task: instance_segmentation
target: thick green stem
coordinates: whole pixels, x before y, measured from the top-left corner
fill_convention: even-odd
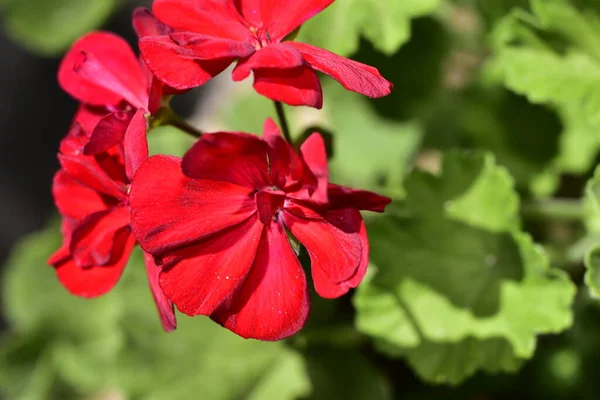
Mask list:
[[[521,213],[525,219],[537,220],[570,221],[581,221],[584,217],[584,212],[583,203],[581,200],[571,199],[549,199],[547,200],[542,200],[529,202],[525,202],[521,207]]]
[[[200,138],[202,136],[202,132],[197,129],[193,126],[188,123],[180,117],[169,107],[163,107],[158,110],[154,115],[154,117],[151,123],[151,128],[159,126],[164,126],[169,125],[175,127],[184,132],[196,138]]]
[[[277,101],[274,102],[274,103],[277,114],[279,121],[280,127],[284,137],[289,143],[292,143],[292,139],[290,133],[289,126],[282,103]]]

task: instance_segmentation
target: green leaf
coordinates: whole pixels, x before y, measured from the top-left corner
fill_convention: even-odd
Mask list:
[[[597,167],[593,177],[587,183],[585,191],[586,227],[592,239],[600,230],[600,167]],[[593,297],[600,298],[600,244],[595,239],[593,244],[588,247],[584,261],[586,269],[585,282]]]
[[[314,386],[311,400],[326,400],[333,399],[356,400],[385,400],[392,399],[392,389],[389,382],[380,371],[359,353],[339,350],[323,347],[318,347],[309,351],[307,355],[308,370]],[[336,384],[344,381],[343,385]]]
[[[350,55],[358,49],[360,37],[363,36],[373,43],[378,50],[387,54],[394,54],[400,46],[409,40],[411,31],[411,19],[427,15],[436,11],[441,4],[441,0],[407,0],[403,1],[387,0],[338,0],[322,13],[308,22],[302,27],[298,40],[306,42],[344,56]]]
[[[586,257],[584,261],[586,268],[585,282],[591,293],[595,298],[600,298],[600,244],[593,247],[587,252]]]
[[[87,32],[97,28],[104,22],[115,8],[121,4],[121,0],[29,0],[25,1],[19,0],[0,0],[0,5],[9,35],[16,41],[30,50],[43,55],[56,55],[67,49],[74,40]]]
[[[498,167],[491,155],[452,152],[445,155],[441,176],[415,171],[406,182],[407,198],[402,213],[390,212],[369,224],[371,259],[377,266],[377,273],[360,287],[354,299],[358,329],[373,338],[378,348],[391,355],[405,357],[422,378],[431,382],[457,384],[478,370],[493,372],[514,370],[534,353],[537,334],[559,332],[571,324],[572,317],[570,308],[576,288],[561,271],[550,269],[548,257],[527,235],[519,231],[518,200],[512,180],[504,168]]]
[[[401,122],[387,120],[378,115],[369,105],[368,100],[358,94],[350,93],[335,84],[329,86],[326,94],[328,101],[323,108],[331,124],[327,125],[334,135],[334,156],[330,163],[332,181],[349,186],[374,189],[382,185],[396,188],[401,187],[408,168],[421,144],[423,136],[423,129],[417,121]]]
[[[600,127],[600,27],[600,9],[582,6],[582,2],[573,2],[562,0],[531,0],[533,15],[518,9],[498,23],[492,37],[496,53],[487,67],[488,76],[496,76],[508,89],[525,96],[533,103],[544,105],[556,109],[561,118],[564,126],[558,154],[545,172],[546,179],[550,173],[557,175],[565,172],[583,174],[591,168],[600,148],[597,132]]]

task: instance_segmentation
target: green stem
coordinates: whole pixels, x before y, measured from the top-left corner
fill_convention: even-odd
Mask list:
[[[581,221],[584,217],[584,209],[582,200],[568,199],[550,199],[522,203],[521,212],[524,218],[533,220],[576,221]]]
[[[280,127],[282,131],[284,138],[290,143],[292,143],[292,139],[290,133],[289,126],[282,103],[278,101],[275,101],[274,103],[277,114],[279,121]]]
[[[158,110],[155,114],[153,119],[151,123],[151,128],[168,125],[175,127],[192,136],[196,138],[200,138],[202,136],[202,132],[200,131],[180,117],[169,107],[163,107]]]

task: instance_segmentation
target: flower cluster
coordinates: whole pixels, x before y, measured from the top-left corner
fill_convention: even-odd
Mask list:
[[[125,41],[109,33],[91,33],[75,43],[62,62],[58,76],[62,88],[81,103],[67,137],[61,142],[59,156],[61,167],[53,182],[54,199],[63,218],[63,245],[49,260],[62,284],[75,295],[91,298],[106,293],[117,283],[136,243],[143,249],[149,283],[165,331],[175,329],[174,305],[186,315],[206,315],[242,337],[276,341],[300,331],[309,314],[308,280],[297,256],[300,243],[309,254],[311,275],[317,293],[324,298],[337,298],[358,285],[365,275],[370,255],[365,225],[359,210],[382,212],[391,199],[367,191],[355,190],[329,183],[326,147],[320,134],[314,133],[296,150],[270,118],[265,123],[263,137],[242,133],[221,132],[202,135],[182,159],[161,154],[148,158],[147,127],[166,123],[161,117],[171,96],[207,82],[237,60],[232,79],[239,81],[253,73],[256,92],[282,103],[322,107],[322,90],[315,70],[330,75],[346,88],[375,98],[389,94],[392,85],[374,68],[289,39],[305,21],[330,5],[334,0],[155,0],[153,10],[136,9],[132,22],[139,37],[140,61]]]

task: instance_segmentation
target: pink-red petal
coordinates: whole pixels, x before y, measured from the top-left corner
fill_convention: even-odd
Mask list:
[[[153,156],[144,163],[135,175],[130,194],[131,224],[134,232],[142,248],[155,256],[196,242],[240,223],[256,212],[255,202],[248,189],[226,182],[189,179],[181,172],[180,159],[166,156]]]
[[[261,17],[262,13],[261,12],[263,0],[233,0],[234,5],[239,13],[244,19],[248,23],[255,28],[262,28],[263,23]]]
[[[305,274],[290,244],[286,233],[281,223],[273,222],[267,225],[259,246],[254,264],[246,279],[235,295],[230,306],[213,314],[212,318],[230,330],[245,338],[274,341],[283,339],[296,333],[302,328],[306,321],[309,313],[309,299]]]
[[[320,48],[303,43],[295,42],[288,42],[289,46],[293,47],[301,53],[305,61],[313,68],[330,76],[342,84],[346,89],[357,92],[372,98],[378,98],[390,94],[393,87],[392,83],[383,78],[376,68],[345,58]]]
[[[330,208],[342,208],[351,207],[360,210],[372,211],[381,213],[385,211],[385,207],[391,203],[392,199],[369,191],[353,189],[335,184],[329,184],[328,188],[328,192],[330,203]]]
[[[322,11],[331,4],[335,0],[261,0],[262,5],[261,10],[261,16],[263,23],[262,29],[267,30],[274,41],[279,41],[314,16]]]
[[[163,328],[166,332],[170,332],[176,329],[176,318],[173,303],[169,300],[160,287],[159,282],[159,277],[161,270],[155,263],[153,257],[148,253],[144,252],[144,258],[149,285]]]
[[[131,112],[124,112],[118,111],[109,114],[100,120],[94,129],[88,143],[84,146],[84,154],[91,155],[103,152],[116,145],[122,142],[126,131],[131,121],[134,114]]]
[[[335,222],[335,217],[343,216],[345,220],[350,222],[353,226],[360,224],[359,235],[362,247],[362,253],[360,262],[356,271],[348,280],[341,282],[334,282],[324,270],[317,268],[311,268],[316,291],[321,297],[328,298],[337,298],[345,294],[351,289],[357,287],[362,281],[366,273],[369,262],[369,246],[365,223],[357,210],[351,209],[347,209],[342,211],[338,210],[331,213],[328,217],[329,220],[339,225],[341,221]]]
[[[311,268],[316,291],[321,297],[331,297],[330,285],[345,282],[352,278],[356,273],[361,263],[363,250],[360,235],[360,214],[356,211],[357,216],[351,212],[330,213],[327,220],[304,219],[287,210],[282,215],[285,223],[293,235],[307,248],[311,261]]]
[[[155,0],[153,4],[153,10],[155,15],[162,21],[176,30],[194,32],[241,41],[248,40],[250,36],[249,30],[243,25],[240,17],[230,0]]]
[[[236,59],[247,55],[254,51],[252,47],[240,42],[236,42],[226,39],[212,38],[206,41],[203,46],[196,45],[192,46],[183,46],[174,42],[171,36],[156,36],[142,38],[139,43],[142,57],[151,72],[164,83],[177,90],[185,90],[202,85],[223,71]]]
[[[300,183],[315,184],[316,182],[314,177],[296,151],[283,137],[276,123],[269,117],[264,124],[263,137],[268,146],[269,164],[270,173],[272,182],[278,187],[287,191]]]
[[[148,158],[149,152],[147,138],[147,121],[145,115],[145,111],[139,108],[131,120],[125,132],[123,140],[126,173],[131,183],[135,174],[144,161]]]
[[[295,49],[283,43],[274,43],[255,52],[246,59],[240,60],[233,72],[232,76],[234,81],[240,81],[247,78],[253,70],[260,69],[288,69],[300,67],[304,65],[304,61],[301,54]]]
[[[78,124],[88,136],[92,133],[94,129],[100,121],[103,118],[110,113],[105,107],[94,107],[83,104],[81,104],[78,109],[73,120],[73,125]]]
[[[81,268],[75,263],[73,259],[69,258],[60,263],[54,265],[58,279],[69,292],[80,297],[91,298],[105,294],[113,288],[120,278],[135,245],[135,239],[128,229],[125,228],[118,232],[115,242],[118,247],[114,253],[115,257],[110,260],[106,265],[87,268]]]
[[[80,183],[96,191],[107,195],[116,199],[126,199],[125,188],[116,182],[104,171],[93,157],[89,156],[70,156],[59,154],[58,159],[63,169],[74,179]]]
[[[305,105],[319,109],[322,107],[322,87],[316,74],[310,67],[298,67],[290,69],[256,69],[254,72],[254,88],[258,93],[275,101],[279,101],[294,106],[301,106]]]
[[[310,170],[317,180],[317,186],[311,195],[311,199],[316,202],[324,204],[328,202],[328,187],[329,179],[327,153],[323,137],[318,133],[314,133],[307,138],[300,148],[300,153],[302,158]]]
[[[82,268],[86,268],[94,266],[102,266],[119,257],[119,254],[115,254],[121,247],[117,240],[121,239],[118,233],[124,228],[128,228],[130,219],[129,214],[129,210],[125,207],[115,207],[115,208],[103,210],[87,216],[78,221],[77,226],[73,229],[70,245],[70,251],[76,265]]]
[[[263,227],[257,216],[252,216],[242,223],[229,230],[225,231],[198,244],[168,254],[171,260],[168,266],[164,267],[160,275],[160,284],[164,292],[173,302],[180,311],[188,315],[211,315],[220,307],[227,307],[238,286],[244,281],[253,263],[260,240]]]
[[[82,53],[87,54],[99,64],[103,66],[102,71],[109,71],[110,75],[118,78],[128,93],[134,93],[134,97],[143,97],[146,92],[146,83],[144,75],[138,62],[137,58],[125,40],[113,34],[102,32],[95,32],[85,36],[76,42],[66,55],[61,64],[58,75],[59,83],[64,90],[78,100],[91,105],[103,106],[107,105],[116,106],[125,99],[124,94],[119,92],[103,83],[108,77],[96,76],[90,73],[83,76],[76,71],[82,61]]]
[[[132,21],[135,32],[140,39],[147,36],[155,36],[166,35],[172,32],[171,28],[159,20],[149,9],[142,7],[137,7],[133,13],[133,19]]]
[[[206,134],[197,142],[192,147],[183,158],[182,167],[184,174],[192,178],[229,182],[246,187],[251,191],[256,188],[260,188],[269,185],[269,169],[267,157],[267,144],[257,136],[242,133],[219,132],[211,134]]]
[[[80,219],[86,216],[105,209],[106,206],[101,196],[95,191],[79,183],[64,171],[61,170],[56,173],[53,181],[52,190],[55,203],[61,215],[66,216],[72,219]]]
[[[140,65],[136,64],[138,68],[135,76],[126,76],[120,71],[111,70],[104,62],[92,53],[82,51],[75,60],[74,71],[82,78],[99,86],[110,92],[117,94],[124,100],[136,108],[140,108],[147,107],[148,101],[148,91],[145,74]]]

